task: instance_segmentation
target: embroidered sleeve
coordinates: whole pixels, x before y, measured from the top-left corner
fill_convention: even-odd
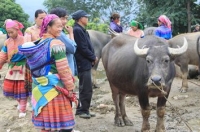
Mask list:
[[[32,36],[31,38],[31,33],[30,28],[27,28],[25,32],[24,37],[25,42],[31,42],[32,40],[31,41]]]
[[[69,67],[66,55],[66,51],[65,46],[61,41],[57,40],[53,40],[51,43],[51,55],[55,60],[57,70],[60,77],[63,83],[68,90],[73,90],[75,86],[74,87],[74,83],[72,73]]]
[[[5,41],[4,45],[1,50],[0,55],[0,69],[2,67],[4,63],[8,60],[7,50],[7,46]]]

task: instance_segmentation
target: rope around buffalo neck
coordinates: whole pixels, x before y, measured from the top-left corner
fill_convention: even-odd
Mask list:
[[[179,113],[174,107],[170,101],[164,96],[164,98],[168,101],[166,102],[170,102],[169,103],[172,108],[172,110],[174,110],[183,122],[188,128],[189,128],[190,132],[193,132],[191,128],[187,122],[183,119]],[[162,93],[166,93],[163,89],[162,84],[161,86],[161,90],[153,81],[153,83],[156,87],[156,88],[162,92]]]

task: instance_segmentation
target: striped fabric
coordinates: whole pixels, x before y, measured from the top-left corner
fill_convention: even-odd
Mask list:
[[[29,94],[28,90],[25,89],[24,84],[25,86],[24,80],[11,80],[5,79],[3,85],[3,92],[6,97],[11,97],[17,99],[25,99],[29,96],[30,92]]]
[[[72,112],[72,108],[69,99],[65,98],[67,97],[62,94],[60,94],[56,97],[46,105],[43,108],[41,112],[38,116],[34,116],[34,113],[32,116],[32,122],[33,122],[35,127],[39,129],[49,130],[54,131],[54,130],[67,129],[71,129],[73,128],[75,124],[74,117]]]
[[[32,86],[32,78],[30,69],[28,65],[29,64],[26,64],[25,75],[25,89],[29,91],[28,92],[30,93],[31,96]]]
[[[45,63],[50,61],[50,50],[49,46],[52,39],[47,39],[34,46],[26,48],[24,48],[21,46],[19,46],[19,51],[20,53],[25,55],[27,58],[27,63],[29,64],[30,68],[32,71],[32,75],[33,77],[37,77],[45,75],[47,75],[47,73],[48,73],[50,69],[50,65],[44,65]],[[35,69],[39,67],[39,66],[42,67],[38,69],[33,71],[33,69]],[[45,66],[42,66],[43,65]]]

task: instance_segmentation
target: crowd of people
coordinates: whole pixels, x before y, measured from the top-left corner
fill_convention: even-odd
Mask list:
[[[94,52],[89,35],[85,28],[88,22],[88,18],[90,15],[83,10],[79,10],[73,13],[72,17],[75,21],[74,27],[66,26],[68,14],[65,9],[57,7],[51,10],[49,14],[40,9],[35,12],[35,24],[25,30],[24,35],[20,30],[24,28],[23,24],[15,20],[7,19],[4,24],[8,37],[0,53],[0,69],[7,62],[9,66],[3,85],[3,94],[7,97],[13,98],[18,101],[19,118],[22,118],[26,116],[26,107],[28,99],[30,98],[33,111],[32,114],[32,121],[35,127],[43,132],[59,131],[60,132],[72,132],[75,124],[73,111],[72,110],[72,102],[74,102],[77,106],[76,114],[81,118],[87,119],[95,116],[95,114],[90,112],[89,109],[92,97],[92,93],[91,68],[98,60]],[[79,80],[79,99],[77,99],[75,92],[74,94],[75,82],[74,76],[77,76]]]
[[[157,21],[158,27],[155,31],[155,35],[159,37],[163,38],[167,40],[173,37],[172,36],[171,21],[169,19],[166,15],[162,15],[160,16],[159,16]],[[130,25],[129,23],[130,28],[127,32],[126,34],[133,36],[137,38],[143,38],[144,36],[143,28],[144,30],[144,28],[142,24],[141,23],[134,20],[131,20]],[[113,13],[110,18],[110,28],[116,32],[118,33],[122,33],[123,31],[123,29],[121,25],[120,24],[120,15],[117,13]]]
[[[59,131],[60,132],[72,132],[75,124],[74,117],[72,110],[72,102],[77,103],[76,115],[81,118],[88,119],[96,115],[89,110],[93,93],[91,75],[91,68],[96,64],[98,60],[93,49],[89,35],[86,29],[88,22],[88,18],[90,15],[83,10],[79,10],[73,13],[72,17],[75,21],[74,27],[66,26],[68,15],[65,9],[57,7],[51,10],[49,14],[43,10],[40,9],[35,12],[35,24],[25,30],[24,35],[20,30],[24,28],[23,24],[15,20],[7,19],[5,22],[5,27],[8,37],[0,53],[0,69],[7,62],[9,66],[3,85],[3,94],[7,97],[12,97],[18,101],[19,118],[22,118],[26,116],[26,107],[28,99],[31,97],[31,102],[33,111],[32,114],[32,121],[35,127],[43,132]],[[167,40],[172,38],[171,22],[167,16],[162,15],[157,18],[158,27],[155,31],[155,35]],[[130,28],[126,33],[137,38],[141,38],[145,37],[143,30],[144,28],[142,24],[134,20],[130,20]],[[110,18],[110,28],[118,33],[122,33],[123,29],[120,23],[120,15],[114,12]],[[75,92],[74,94],[75,82],[74,76],[77,76],[79,80],[79,99],[77,99]]]

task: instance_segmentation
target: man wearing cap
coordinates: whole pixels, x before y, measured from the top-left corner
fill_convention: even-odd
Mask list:
[[[78,116],[82,118],[88,118],[93,117],[96,115],[91,113],[90,114],[89,109],[90,105],[93,91],[92,89],[91,70],[92,66],[96,63],[98,59],[95,55],[88,32],[86,31],[85,26],[87,25],[89,16],[86,12],[82,10],[78,10],[72,14],[72,17],[75,21],[74,28],[73,26],[74,38],[77,45],[77,49],[75,55],[75,57],[77,65],[79,82],[79,105],[76,112],[76,115],[80,115]]]

